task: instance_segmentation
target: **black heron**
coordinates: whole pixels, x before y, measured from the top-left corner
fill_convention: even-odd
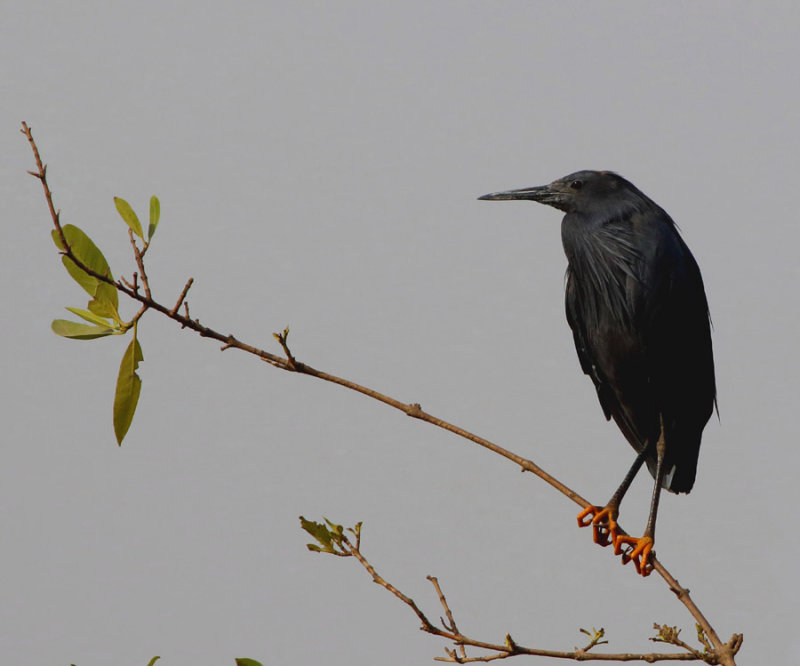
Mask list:
[[[578,515],[579,526],[593,525],[594,541],[603,545],[613,544],[616,554],[623,554],[623,563],[633,560],[638,572],[647,576],[653,567],[649,559],[653,547],[658,504],[662,487],[674,493],[688,493],[694,484],[702,432],[713,411],[716,400],[714,366],[707,299],[699,267],[669,215],[630,182],[611,171],[579,171],[546,185],[484,195],[481,200],[530,200],[546,204],[565,212],[561,228],[563,245],[568,262],[566,282],[566,314],[582,369],[592,379],[606,419],[613,419],[638,455],[618,489],[604,507],[590,506]],[[655,480],[649,517],[643,537],[636,538],[619,533],[616,522],[621,500],[644,462]]]

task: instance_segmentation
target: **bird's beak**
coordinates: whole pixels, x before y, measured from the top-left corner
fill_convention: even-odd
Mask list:
[[[553,205],[557,200],[559,193],[553,190],[548,184],[544,186],[532,187],[498,192],[487,194],[477,198],[480,200],[531,200],[546,204]]]

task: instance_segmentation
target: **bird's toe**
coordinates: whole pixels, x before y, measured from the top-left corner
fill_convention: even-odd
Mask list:
[[[615,550],[615,554],[621,554],[623,566],[632,560],[637,572],[643,576],[647,576],[653,571],[653,565],[650,559],[652,554],[654,557],[653,545],[654,541],[650,536],[644,536],[639,538],[622,535],[618,535],[614,542]]]
[[[590,505],[580,512],[577,517],[578,526],[583,527],[592,526],[593,530],[593,539],[595,543],[605,547],[615,542],[617,531],[617,525],[614,519],[615,518],[613,509],[609,507],[599,507],[594,505]]]

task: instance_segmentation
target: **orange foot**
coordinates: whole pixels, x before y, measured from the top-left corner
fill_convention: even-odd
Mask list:
[[[615,520],[615,511],[609,507],[601,507],[590,505],[578,514],[577,518],[578,526],[581,527],[592,525],[593,529],[593,539],[595,543],[605,547],[610,544],[614,544],[616,549],[616,543],[619,537],[617,530],[617,524]]]
[[[649,559],[654,543],[651,537],[645,536],[638,538],[622,535],[618,535],[614,541],[615,551],[616,555],[622,554],[622,561],[623,565],[632,560],[637,572],[643,576],[649,576],[653,569],[653,566]]]

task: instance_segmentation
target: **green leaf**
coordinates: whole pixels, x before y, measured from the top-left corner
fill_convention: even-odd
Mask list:
[[[118,197],[114,197],[114,203],[121,217],[132,231],[144,241],[141,224],[137,216],[127,201]]]
[[[62,257],[62,262],[70,275],[94,299],[88,303],[88,309],[96,315],[113,319],[117,324],[121,321],[118,312],[118,294],[115,287],[88,274],[66,255]],[[64,225],[63,230],[64,236],[77,260],[89,269],[112,280],[113,276],[106,260],[102,253],[88,236],[80,229],[73,225]],[[53,230],[52,235],[56,246],[63,251],[65,250],[57,230]]]
[[[140,363],[144,359],[137,337],[135,325],[133,338],[122,358],[116,387],[113,411],[113,424],[117,441],[120,446],[131,424],[137,405],[141,388],[141,380],[136,372]]]
[[[160,203],[158,198],[154,195],[150,198],[150,218],[148,230],[148,241],[153,237],[160,218]]]
[[[118,312],[118,293],[115,287],[103,282],[99,282],[96,291],[94,300],[90,301],[88,305],[89,310],[99,316],[104,317],[108,317],[119,323],[120,319]]]
[[[105,327],[113,327],[113,323],[102,317],[87,310],[71,307],[66,307],[67,310],[87,321],[98,326]]]
[[[160,658],[160,656],[155,656],[148,662],[148,666],[154,666],[154,665]]]
[[[362,521],[360,521],[352,528],[348,528],[348,529],[356,538],[360,538],[360,536],[362,525]]]
[[[323,518],[328,525],[330,529],[329,531],[333,532],[333,536],[340,541],[343,534],[344,529],[342,525],[335,524],[330,521],[326,518]]]
[[[302,529],[312,536],[316,540],[321,544],[323,550],[329,552],[333,552],[332,537],[327,527],[323,524],[308,520],[300,516],[301,525]],[[309,549],[314,550],[318,549],[309,543]]]
[[[88,293],[93,295],[100,281],[96,278],[88,274],[74,263],[71,259],[64,255],[62,258],[62,263],[71,277]]]
[[[80,229],[73,225],[65,225],[62,230],[73,254],[79,262],[91,270],[112,280],[113,280],[109,265],[102,253],[88,236]],[[100,281],[96,278],[87,274],[72,261],[64,255],[62,261],[70,275],[93,297],[95,296],[96,288]],[[62,251],[66,251],[57,230],[53,229],[52,234],[56,246]]]
[[[52,322],[51,327],[54,333],[71,339],[88,340],[103,337],[117,333],[116,329],[100,326],[88,325],[62,319],[57,319]]]
[[[262,664],[254,659],[244,658],[236,658],[236,666],[262,666]]]

